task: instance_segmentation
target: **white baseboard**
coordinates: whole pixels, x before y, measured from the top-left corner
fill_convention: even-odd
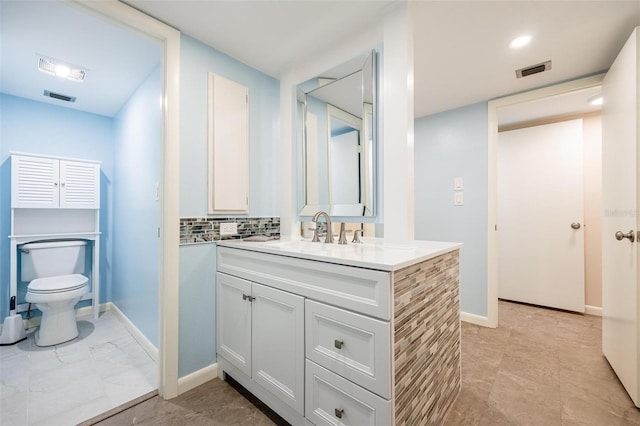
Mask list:
[[[585,305],[585,314],[589,315],[598,316],[602,317],[602,307],[593,306],[589,305]]]
[[[187,375],[178,379],[178,395],[182,394],[213,379],[217,377],[218,369],[218,365],[219,364],[215,363],[208,366]]]
[[[468,313],[464,312],[460,312],[460,320],[469,323],[485,327],[491,327],[490,322],[488,317]]]
[[[114,314],[125,326],[134,338],[157,365],[159,357],[158,354],[158,350],[144,335],[126,316],[116,305],[111,302],[108,302],[108,305],[110,305],[110,309]]]

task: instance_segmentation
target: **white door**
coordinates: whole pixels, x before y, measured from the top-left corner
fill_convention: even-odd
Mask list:
[[[251,319],[252,313],[250,295],[251,297],[251,282],[221,273],[216,273],[217,293],[216,297],[217,319],[217,353],[250,377],[251,373]]]
[[[60,160],[60,208],[94,209],[100,208],[100,166],[96,163],[92,163]]]
[[[296,295],[254,283],[252,288],[253,332],[252,339],[253,379],[299,413],[304,415],[304,298]]]
[[[573,120],[499,133],[498,150],[498,192],[499,298],[574,311],[584,312],[584,260],[582,120]]]
[[[602,291],[603,335],[603,352],[636,405],[640,406],[638,386],[639,382],[638,359],[638,288],[637,271],[638,265],[636,240],[638,227],[638,145],[639,141],[638,128],[638,42],[639,34],[636,28],[612,65],[603,82],[603,92],[604,98],[602,124],[603,132],[603,254],[603,287]],[[621,241],[614,236],[620,232]]]
[[[59,160],[48,158],[13,155],[11,166],[11,204],[12,208],[59,208]]]

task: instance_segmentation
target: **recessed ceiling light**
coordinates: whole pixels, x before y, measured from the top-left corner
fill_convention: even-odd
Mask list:
[[[526,46],[531,40],[531,36],[529,35],[524,35],[513,39],[510,43],[510,47],[514,49],[517,49]]]
[[[56,76],[63,78],[68,78],[69,74],[70,76],[71,71],[70,67],[67,66],[62,64],[57,64],[55,67],[55,72]]]
[[[603,97],[600,93],[589,98],[587,101],[590,105],[594,106],[598,106],[603,105]]]

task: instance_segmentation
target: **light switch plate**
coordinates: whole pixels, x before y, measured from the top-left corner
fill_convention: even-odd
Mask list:
[[[454,192],[454,205],[457,206],[461,206],[464,204],[463,193],[462,191],[458,191]]]
[[[454,180],[454,190],[460,191],[458,190],[463,190],[463,177],[455,177]]]
[[[229,222],[227,223],[220,223],[220,235],[224,236],[225,235],[233,235],[237,234],[237,223],[233,222]]]

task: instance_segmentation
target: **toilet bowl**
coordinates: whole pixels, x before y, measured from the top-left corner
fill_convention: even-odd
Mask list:
[[[79,335],[76,321],[74,306],[83,296],[89,292],[88,278],[81,274],[85,268],[85,247],[87,242],[83,240],[61,240],[59,241],[41,241],[25,244],[20,247],[22,263],[21,274],[22,282],[29,282],[27,289],[25,300],[35,305],[42,313],[40,328],[35,335],[35,343],[39,346],[52,346],[75,339]]]
[[[77,274],[40,278],[31,281],[27,288],[26,301],[34,304],[42,313],[41,325],[35,336],[36,346],[51,346],[75,339],[79,335],[78,331],[74,307],[81,297],[89,291],[87,277]]]

